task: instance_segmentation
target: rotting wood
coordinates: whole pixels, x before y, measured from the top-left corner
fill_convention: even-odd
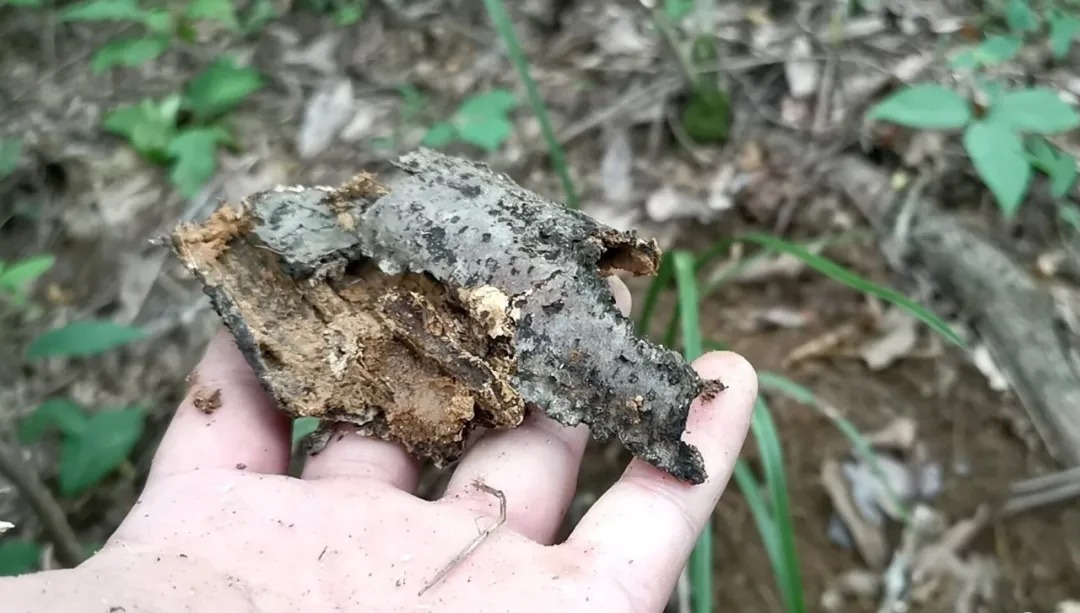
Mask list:
[[[422,149],[397,161],[406,176],[387,186],[364,172],[342,187],[281,187],[253,195],[237,205],[224,205],[201,224],[181,224],[170,237],[175,252],[200,281],[263,385],[287,414],[356,424],[362,433],[402,443],[409,451],[443,465],[460,457],[469,432],[477,427],[511,428],[521,424],[526,409],[538,408],[565,425],[587,424],[598,441],[615,436],[636,456],[686,482],[701,483],[706,477],[699,451],[681,440],[691,402],[703,392],[724,389],[719,381],[703,381],[678,354],[636,336],[632,322],[619,312],[604,277],[620,270],[637,275],[655,274],[661,254],[656,242],[620,232],[526,190],[485,166]]]
[[[828,188],[847,197],[868,220],[885,243],[893,240],[899,223],[907,224],[901,251],[925,270],[940,292],[955,301],[1005,372],[1051,455],[1067,466],[1080,465],[1080,366],[1075,358],[1076,348],[1049,295],[1008,255],[943,212],[936,203],[915,193],[893,190],[888,174],[858,155],[841,155],[812,160],[804,159],[805,144],[784,132],[772,131],[763,134],[761,142],[779,166],[794,167],[793,161],[799,161]],[[905,207],[910,215],[898,214]],[[891,266],[899,263],[890,258]],[[903,275],[909,270],[896,270]]]

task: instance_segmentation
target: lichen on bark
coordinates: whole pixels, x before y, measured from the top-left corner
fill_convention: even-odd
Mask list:
[[[637,336],[632,322],[619,312],[604,277],[619,269],[639,275],[655,274],[661,253],[655,242],[613,229],[526,190],[486,166],[422,149],[401,158],[397,164],[405,175],[388,187],[364,172],[342,187],[282,187],[254,194],[238,205],[225,205],[203,223],[182,225],[171,235],[175,251],[200,280],[263,385],[286,413],[354,423],[367,434],[402,443],[409,451],[443,465],[458,458],[473,428],[515,428],[528,410],[540,410],[567,426],[586,422],[597,440],[617,437],[635,455],[687,482],[700,483],[706,477],[698,451],[681,440],[690,404],[707,386],[679,355]]]

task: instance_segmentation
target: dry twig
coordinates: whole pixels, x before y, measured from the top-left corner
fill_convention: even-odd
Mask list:
[[[473,552],[493,533],[506,521],[506,508],[507,504],[505,494],[501,491],[477,480],[474,485],[485,492],[494,496],[499,500],[499,515],[494,523],[480,531],[478,535],[463,549],[459,552],[419,591],[418,596],[421,596],[441,581],[457,566],[462,562]]]
[[[49,537],[54,544],[58,560],[67,567],[74,567],[83,561],[84,553],[73,530],[67,520],[66,515],[55,498],[43,483],[32,472],[28,471],[16,452],[7,444],[0,440],[0,475],[4,476],[28,502],[40,519]]]

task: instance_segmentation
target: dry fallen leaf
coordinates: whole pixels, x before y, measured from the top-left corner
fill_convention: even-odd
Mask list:
[[[918,341],[917,321],[905,312],[897,308],[891,308],[885,315],[882,322],[883,333],[875,338],[863,344],[859,351],[860,356],[870,369],[874,371],[884,369],[899,359],[910,354]]]
[[[980,344],[972,350],[971,355],[972,360],[977,369],[986,377],[989,386],[992,390],[1000,392],[1008,390],[1010,386],[1007,378],[1003,372],[997,365],[990,353],[988,347],[984,344]]]
[[[348,77],[324,83],[310,98],[305,109],[296,144],[297,151],[302,158],[311,158],[325,150],[335,139],[353,116],[355,103],[352,82]]]

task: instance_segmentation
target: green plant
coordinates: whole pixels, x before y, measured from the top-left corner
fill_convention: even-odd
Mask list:
[[[158,57],[173,45],[175,41],[195,42],[196,27],[201,22],[215,22],[234,32],[241,32],[243,28],[237,15],[234,4],[231,0],[191,0],[178,12],[154,6],[142,7],[137,0],[87,0],[66,7],[59,12],[60,20],[68,22],[127,22],[142,29],[141,35],[111,41],[95,51],[91,58],[91,70],[95,73],[101,73],[118,66],[137,66]]]
[[[20,423],[19,436],[24,443],[35,442],[54,429],[61,434],[61,454],[58,472],[58,489],[62,496],[72,497],[83,493],[103,480],[124,463],[142,433],[145,413],[141,407],[110,409],[89,413],[67,398],[54,398],[46,401]]]
[[[530,106],[540,125],[542,135],[545,141],[553,168],[559,177],[566,196],[566,205],[573,209],[579,208],[579,201],[568,167],[565,154],[552,125],[543,99],[529,69],[529,64],[502,0],[484,0],[484,5],[496,31],[506,47],[509,58],[525,89]]]
[[[0,259],[0,298],[19,308],[27,306],[28,300],[27,291],[31,284],[51,269],[55,262],[55,258],[50,254],[42,254],[21,259],[9,264]]]
[[[185,197],[191,197],[212,177],[216,167],[216,154],[219,147],[232,144],[232,137],[221,118],[264,85],[261,75],[254,69],[239,66],[229,57],[219,59],[193,78],[186,86],[183,94],[172,94],[158,101],[145,99],[137,104],[112,110],[103,120],[106,131],[126,137],[135,149],[145,158],[156,163],[170,165],[170,180]]]
[[[0,576],[8,576],[21,574],[37,570],[41,556],[41,546],[35,541],[10,537],[0,537]]]
[[[1045,88],[1025,88],[1006,91],[991,88],[990,104],[981,117],[976,117],[968,100],[952,90],[939,85],[923,84],[906,88],[881,101],[870,110],[868,117],[911,127],[930,129],[963,129],[963,145],[980,177],[991,191],[1004,215],[1010,219],[1016,214],[1028,189],[1033,168],[1046,173],[1051,182],[1054,197],[1063,198],[1075,183],[1076,173],[1075,160],[1048,141],[1044,136],[1071,130],[1080,125],[1080,114],[1053,91]]]
[[[758,374],[762,392],[755,405],[751,429],[761,455],[762,479],[758,479],[743,459],[736,461],[733,477],[746,499],[773,569],[786,612],[803,612],[806,608],[783,462],[782,447],[764,395],[770,390],[783,393],[816,409],[830,420],[851,442],[856,452],[868,459],[879,478],[881,473],[872,450],[853,424],[822,403],[807,389],[781,376],[765,372]],[[753,242],[764,248],[763,253],[781,252],[793,255],[818,272],[862,292],[868,293],[901,307],[952,342],[961,343],[949,326],[928,310],[893,291],[875,284],[838,264],[801,246],[767,235],[753,233],[722,242],[696,257],[688,252],[676,251],[664,258],[657,276],[649,288],[637,325],[640,333],[647,334],[651,327],[660,295],[674,285],[677,299],[676,308],[660,341],[669,348],[680,344],[685,358],[692,361],[706,349],[723,348],[723,344],[701,338],[699,303],[719,286],[719,282],[702,286],[698,279],[711,263],[738,241]],[[712,611],[711,534],[707,528],[700,538],[689,565],[695,613]],[[895,503],[897,499],[886,483],[887,493]]]
[[[104,320],[72,321],[62,327],[50,330],[36,337],[30,344],[27,350],[27,358],[34,359],[57,357],[84,357],[98,354],[142,338],[144,333],[138,328]]]
[[[18,138],[0,138],[0,180],[4,179],[13,174],[17,167],[22,153],[23,145],[23,141]]]
[[[437,122],[429,128],[423,139],[423,145],[435,148],[443,147],[456,140],[474,145],[489,153],[497,151],[511,135],[514,127],[508,115],[519,105],[516,97],[510,92],[504,89],[496,89],[467,98],[448,121]]]
[[[1027,192],[1034,169],[1048,176],[1052,196],[1063,199],[1076,182],[1076,160],[1049,142],[1046,136],[1068,131],[1080,126],[1080,113],[1052,90],[1042,87],[1008,89],[991,80],[976,75],[972,88],[987,100],[987,104],[977,106],[961,93],[937,84],[918,84],[904,88],[876,104],[868,113],[868,118],[921,129],[963,130],[962,143],[977,173],[990,190],[1005,217],[1014,218]],[[1016,55],[1030,36],[1042,36],[1044,21],[1049,30],[1046,34],[1055,58],[1064,58],[1073,40],[1080,36],[1080,19],[1060,3],[1050,2],[1043,18],[1024,0],[1009,0],[1004,7],[1004,21],[1008,32],[988,36],[978,45],[955,54],[950,59],[950,65],[957,70],[981,71],[1007,61]]]
[[[367,8],[367,0],[306,0],[301,4],[317,12],[329,14],[338,26],[347,26],[357,22],[361,19]]]

